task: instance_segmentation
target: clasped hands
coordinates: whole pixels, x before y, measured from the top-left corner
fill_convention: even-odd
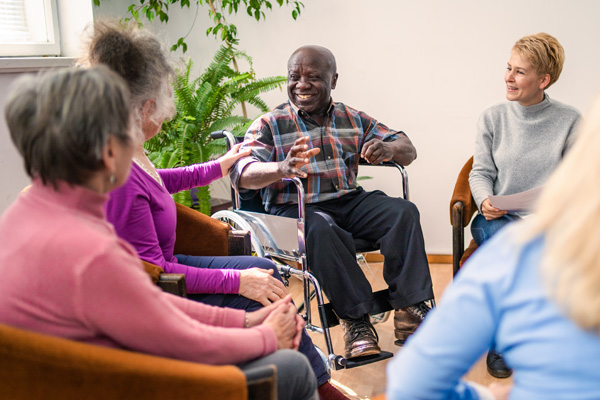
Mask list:
[[[277,339],[277,349],[292,349],[297,350],[301,339],[302,332],[304,328],[304,321],[297,311],[295,306],[291,301],[291,296],[287,295],[282,299],[271,304],[256,311],[247,313],[247,317],[248,327],[251,327],[263,324],[271,328],[275,334]]]

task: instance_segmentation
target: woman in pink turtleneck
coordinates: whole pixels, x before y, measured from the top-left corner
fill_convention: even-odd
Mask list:
[[[124,348],[166,357],[211,364],[237,364],[244,368],[266,363],[277,364],[280,399],[316,399],[316,380],[305,357],[292,349],[298,346],[302,323],[288,297],[258,311],[252,312],[215,307],[177,297],[160,291],[146,275],[134,248],[116,235],[112,226],[106,221],[104,209],[108,192],[121,185],[128,177],[133,149],[128,123],[129,117],[128,91],[123,79],[105,67],[100,66],[90,69],[64,70],[36,78],[28,77],[20,82],[9,95],[5,112],[12,139],[24,159],[27,172],[33,179],[32,188],[21,194],[0,220],[0,323],[37,332],[104,346]]]

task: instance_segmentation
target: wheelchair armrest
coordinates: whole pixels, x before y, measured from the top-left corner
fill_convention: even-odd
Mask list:
[[[277,396],[276,385],[276,369],[274,365],[268,365],[241,371],[246,375],[248,391],[248,400],[259,400],[266,399],[275,400]]]

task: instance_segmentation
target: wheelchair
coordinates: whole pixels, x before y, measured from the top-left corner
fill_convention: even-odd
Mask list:
[[[328,354],[320,352],[329,368],[335,370],[352,368],[391,358],[394,354],[383,350],[379,355],[348,359],[334,352],[329,328],[339,324],[339,320],[330,303],[325,303],[320,284],[311,272],[307,263],[307,251],[305,243],[305,201],[304,188],[298,177],[287,180],[296,185],[298,196],[298,219],[271,215],[264,210],[261,196],[257,191],[252,199],[243,199],[231,188],[233,210],[224,210],[214,213],[211,217],[231,225],[234,229],[250,231],[252,252],[256,256],[268,258],[275,262],[286,286],[292,276],[303,281],[303,302],[298,308],[305,321],[307,330],[323,334]],[[374,292],[374,308],[371,315],[372,323],[384,322],[393,309],[388,300],[387,289]],[[402,195],[404,199],[409,200],[408,177],[405,167],[393,162],[380,164],[399,171],[402,182]],[[235,144],[242,141],[243,137],[236,137],[230,132],[223,130],[210,134],[213,139],[226,138],[228,150]],[[361,239],[355,239],[357,254],[379,250],[374,244]],[[311,307],[311,300],[316,297],[321,326],[314,325]]]

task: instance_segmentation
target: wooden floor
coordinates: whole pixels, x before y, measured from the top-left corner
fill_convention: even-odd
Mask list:
[[[374,396],[385,392],[386,379],[385,370],[388,360],[375,363],[347,370],[331,371],[332,383],[345,393],[350,399],[368,399]],[[431,264],[430,266],[436,300],[439,304],[442,293],[452,279],[452,264]],[[394,345],[393,314],[386,322],[375,325],[380,339],[379,344],[383,350],[395,353],[401,351],[400,347]],[[482,358],[468,373],[465,378],[472,381],[485,385],[495,382],[509,383],[509,380],[498,380],[488,374],[485,363],[485,358]],[[364,268],[374,290],[386,288],[382,276],[382,263],[371,263],[365,264]],[[344,348],[343,335],[340,326],[335,326],[331,331],[333,346],[337,354],[341,354]],[[290,282],[290,291],[296,302],[301,302],[301,283],[293,278]],[[325,351],[323,335],[315,333],[309,333],[315,344]],[[316,301],[313,301],[313,315],[316,315]]]

